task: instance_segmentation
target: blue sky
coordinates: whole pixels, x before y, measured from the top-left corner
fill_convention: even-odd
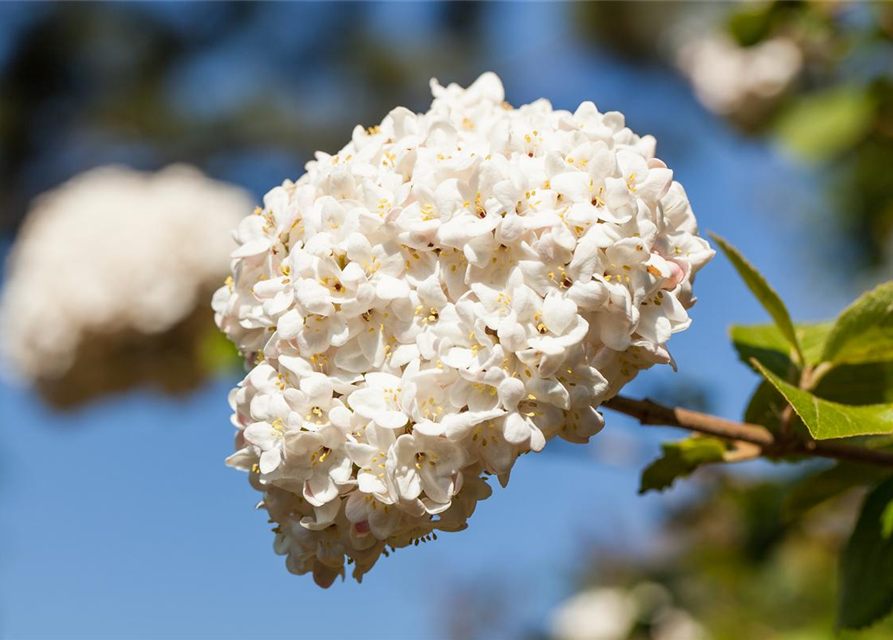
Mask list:
[[[596,543],[631,552],[651,545],[662,506],[679,499],[679,492],[638,498],[638,471],[617,458],[617,438],[599,436],[588,448],[563,446],[519,461],[509,487],[481,504],[468,530],[382,560],[360,586],[348,581],[323,592],[307,577],[292,577],[272,550],[272,535],[244,476],[222,465],[233,444],[225,393],[236,381],[219,378],[188,398],[175,400],[141,390],[63,415],[44,407],[30,391],[0,383],[3,437],[0,452],[0,635],[14,638],[438,638],[445,635],[443,606],[466,584],[491,584],[509,594],[519,629],[539,629],[549,608],[570,591],[580,558]],[[818,192],[812,174],[769,146],[741,138],[701,109],[680,80],[660,67],[634,67],[586,47],[571,37],[568,5],[496,5],[486,14],[486,39],[477,65],[500,74],[514,105],[546,96],[558,107],[571,109],[590,98],[603,110],[621,109],[634,131],[658,135],[658,152],[685,185],[702,227],[727,237],[764,270],[799,320],[832,316],[853,294],[824,269],[806,227],[822,218]],[[765,315],[719,257],[698,276],[693,327],[669,343],[682,374],[667,369],[645,372],[626,392],[633,396],[680,379],[702,382],[713,394],[717,413],[738,418],[757,379],[737,362],[726,336],[728,324],[766,321]],[[392,46],[412,52],[438,26],[424,6],[381,5],[366,26]],[[203,60],[200,69],[213,97],[228,92],[227,64],[245,74],[258,63],[227,51]],[[231,163],[229,177],[255,189],[282,181],[276,169],[293,160],[286,157],[258,165],[247,160]],[[622,417],[608,413],[608,432],[631,433],[653,455],[667,430],[642,431]],[[318,112],[339,93],[321,81]],[[178,85],[184,102],[195,77],[185,72]],[[434,64],[429,75],[449,81]],[[237,168],[250,166],[240,181]]]

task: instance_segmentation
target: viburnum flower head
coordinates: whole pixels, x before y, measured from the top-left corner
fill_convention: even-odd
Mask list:
[[[229,268],[229,256],[234,245],[230,232],[252,202],[249,194],[240,188],[208,178],[197,169],[186,165],[173,165],[151,174],[116,165],[91,169],[41,195],[32,205],[10,254],[0,311],[0,349],[19,377],[32,383],[53,385],[63,396],[100,395],[108,382],[117,389],[124,380],[141,380],[148,361],[150,377],[182,379],[182,372],[171,369],[171,363],[188,359],[212,324],[206,302]],[[183,357],[172,353],[174,349],[187,352]]]
[[[275,524],[276,547],[293,573],[311,572],[326,587],[352,563],[358,580],[384,552],[464,528],[477,503],[491,494],[484,475],[496,475],[504,486],[519,454],[541,450],[553,436],[584,443],[604,425],[596,408],[645,367],[673,362],[665,344],[673,333],[688,328],[693,276],[714,254],[700,237],[685,193],[664,163],[654,157],[655,138],[634,135],[619,112],[601,113],[588,101],[573,112],[554,110],[546,99],[515,109],[506,103],[500,78],[488,72],[467,88],[430,82],[435,100],[424,115],[398,106],[376,127],[354,129],[351,141],[336,155],[317,153],[297,182],[285,181],[237,228],[232,279],[214,295],[217,322],[254,366],[230,398],[238,431],[231,466],[247,470]]]

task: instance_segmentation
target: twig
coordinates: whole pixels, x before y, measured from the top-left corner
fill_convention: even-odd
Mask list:
[[[744,442],[759,446],[765,456],[780,457],[788,455],[804,455],[856,462],[893,468],[893,452],[884,451],[834,442],[800,441],[780,441],[772,432],[760,425],[732,421],[708,414],[677,407],[668,407],[648,399],[640,400],[618,396],[602,404],[602,406],[638,419],[642,425],[660,425],[674,427],[709,435],[732,441]]]

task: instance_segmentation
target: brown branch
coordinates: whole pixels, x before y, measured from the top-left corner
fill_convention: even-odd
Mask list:
[[[658,425],[674,427],[709,435],[731,441],[744,442],[759,446],[765,456],[778,457],[789,455],[805,455],[889,467],[893,467],[893,452],[872,449],[835,442],[799,441],[780,441],[772,432],[760,425],[732,421],[712,415],[677,407],[668,407],[648,399],[640,400],[618,396],[602,404],[602,406],[638,419],[642,425]]]

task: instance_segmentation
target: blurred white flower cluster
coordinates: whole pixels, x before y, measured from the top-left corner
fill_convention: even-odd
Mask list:
[[[546,99],[515,109],[505,103],[501,80],[488,72],[467,89],[432,82],[433,105],[422,115],[397,107],[377,127],[355,129],[350,143],[334,156],[319,152],[300,179],[273,189],[237,229],[232,278],[214,296],[218,324],[255,365],[231,397],[238,437],[230,465],[249,471],[276,526],[276,547],[294,573],[310,572],[325,587],[344,572],[345,555],[359,580],[385,549],[417,544],[438,530],[458,531],[490,489],[481,475],[496,474],[504,485],[519,454],[541,450],[551,437],[584,443],[604,425],[596,407],[647,366],[672,362],[665,345],[673,333],[688,328],[693,276],[714,254],[698,232],[685,192],[654,153],[655,140],[629,131],[620,112],[600,113],[590,101],[572,112],[554,110]]]
[[[84,341],[129,331],[139,334],[158,334],[171,329],[203,304],[202,295],[208,295],[227,271],[233,245],[231,230],[250,205],[250,196],[239,188],[205,178],[197,169],[177,164],[153,175],[115,166],[101,167],[82,174],[37,198],[27,217],[9,258],[7,279],[0,305],[0,336],[3,352],[20,375],[32,381],[60,378],[74,366]]]
[[[653,583],[642,583],[628,590],[617,588],[600,588],[587,590],[576,594],[561,604],[552,614],[550,636],[554,640],[629,640],[634,637],[652,640],[705,640],[709,637],[705,629],[687,612],[672,605],[672,596],[663,586]]]
[[[803,53],[794,41],[784,37],[776,37],[749,47],[741,47],[729,35],[715,33],[705,36],[685,39],[677,54],[677,64],[690,81],[700,102],[715,113],[740,119],[746,124],[759,118],[780,98],[798,76],[803,66]]]

